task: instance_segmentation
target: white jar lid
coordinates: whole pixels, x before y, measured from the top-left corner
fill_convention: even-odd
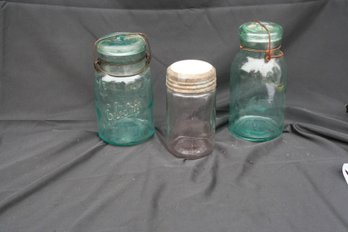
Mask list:
[[[201,93],[213,91],[216,89],[216,71],[214,67],[210,63],[200,60],[183,60],[174,63],[167,68],[166,85],[168,89],[175,92],[184,93]]]

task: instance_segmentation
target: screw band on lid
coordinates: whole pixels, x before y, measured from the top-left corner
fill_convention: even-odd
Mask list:
[[[198,60],[184,60],[173,63],[171,66],[169,66],[167,70],[166,85],[168,89],[174,92],[183,93],[202,93],[214,91],[216,88],[216,71],[214,67],[210,64],[204,61]]]

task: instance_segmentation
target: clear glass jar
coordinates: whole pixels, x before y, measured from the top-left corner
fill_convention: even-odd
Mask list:
[[[120,32],[107,35],[96,41],[95,46],[97,55],[97,59],[94,64],[95,68],[95,98],[98,129],[98,134],[101,139],[110,144],[122,146],[126,146],[138,144],[150,138],[154,133],[154,128],[152,116],[152,99],[151,76],[149,64],[151,55],[147,38],[143,33],[136,33]]]
[[[204,61],[196,60],[183,60],[175,63],[168,67],[166,80],[167,90],[167,101],[166,120],[167,124],[166,137],[166,144],[169,151],[177,157],[187,159],[196,159],[208,155],[213,151],[215,132],[215,103],[216,73],[215,68],[210,64]]]
[[[283,32],[282,26],[269,22],[256,22],[249,22],[240,26],[240,34],[241,50],[236,56],[231,66],[230,85],[230,100],[229,131],[235,136],[242,139],[254,142],[261,142],[271,140],[281,135],[284,127],[284,114],[286,83],[286,66],[282,51],[280,49]]]

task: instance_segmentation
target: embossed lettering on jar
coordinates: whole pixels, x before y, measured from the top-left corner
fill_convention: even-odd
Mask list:
[[[121,32],[108,35],[101,38],[96,42],[96,50],[98,57],[95,63],[96,74],[95,83],[95,94],[97,117],[99,136],[106,142],[115,145],[126,146],[140,143],[151,137],[154,133],[154,129],[152,115],[152,99],[151,76],[149,64],[151,55],[148,42],[146,36],[140,33],[126,33]]]
[[[284,113],[286,82],[286,66],[282,51],[280,49],[282,38],[283,30],[281,26],[277,24],[269,22],[260,22],[249,22],[240,26],[240,36],[241,50],[236,56],[231,66],[230,83],[230,100],[229,131],[235,136],[242,139],[255,142],[261,142],[271,140],[281,135],[283,130],[284,122]]]

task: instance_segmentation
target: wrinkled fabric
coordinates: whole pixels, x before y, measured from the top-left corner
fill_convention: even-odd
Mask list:
[[[36,0],[0,1],[0,231],[33,232],[43,231],[124,232],[195,232],[210,231],[267,232],[274,231],[289,232],[348,231],[348,188],[340,171],[343,164],[348,162],[348,117],[345,106],[348,102],[347,79],[348,3],[343,0],[292,0],[279,2],[274,0],[260,2],[256,0],[180,1],[154,1]],[[154,112],[157,132],[154,137],[142,144],[130,147],[117,147],[106,144],[98,138],[95,117],[93,86],[93,45],[97,38],[114,31],[140,31],[146,33],[150,40],[153,56],[151,67],[153,76]],[[227,130],[230,64],[239,47],[238,26],[253,19],[273,21],[282,25],[285,31],[283,45],[288,67],[288,82],[286,112],[286,126],[282,137],[266,143],[251,143],[233,138]],[[162,136],[165,126],[165,68],[179,59],[205,59],[217,68],[217,132],[214,152],[206,158],[192,161],[174,158],[164,147]]]

